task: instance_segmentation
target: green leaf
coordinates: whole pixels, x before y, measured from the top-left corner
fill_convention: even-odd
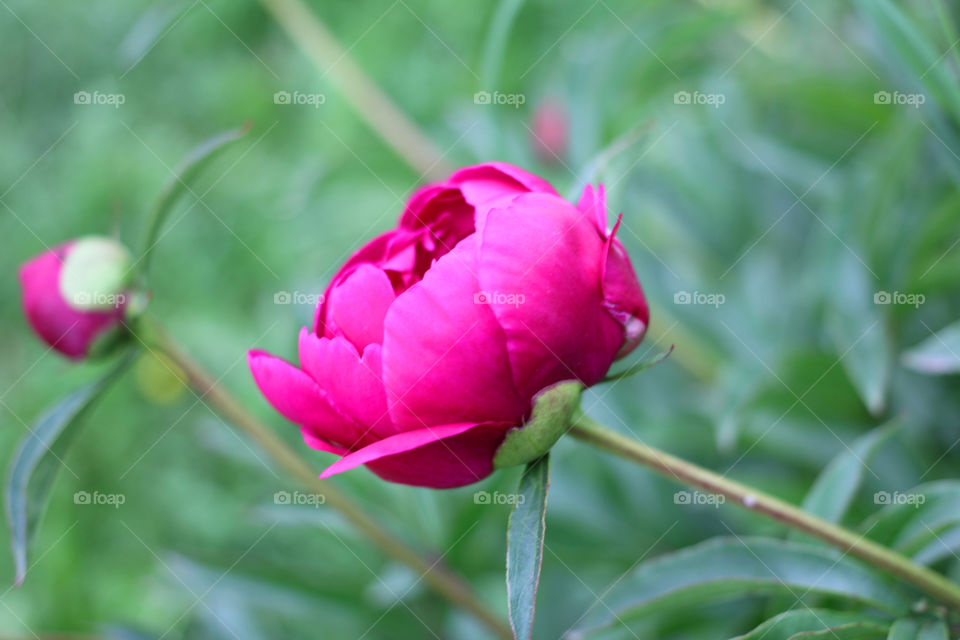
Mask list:
[[[603,599],[609,607],[582,625],[584,630],[607,627],[620,620],[635,618],[648,612],[702,605],[707,602],[761,594],[792,596],[794,601],[803,595],[820,595],[837,597],[894,614],[903,614],[909,610],[911,598],[896,582],[871,570],[835,549],[765,538],[715,538],[704,543],[645,562],[626,575]]]
[[[510,621],[516,640],[531,639],[536,595],[540,576],[544,540],[546,503],[549,484],[549,457],[545,456],[527,466],[521,479],[516,502],[509,518],[507,535],[508,543],[506,566],[506,575]]]
[[[905,492],[895,492],[879,491],[874,494],[874,502],[886,506],[866,521],[861,528],[871,539],[897,550],[926,565],[952,553],[960,543],[957,534],[960,530],[960,481],[941,481],[920,486]]]
[[[953,78],[949,65],[944,63],[942,52],[936,51],[930,43],[931,39],[922,33],[898,4],[887,0],[857,0],[856,4],[871,20],[887,50],[896,55],[899,61],[940,104],[943,109],[951,114],[956,122],[960,122],[960,87]]]
[[[667,350],[660,353],[649,359],[639,361],[631,365],[626,369],[617,373],[609,374],[603,379],[603,382],[613,381],[629,377],[645,371],[662,362],[671,355],[674,349],[674,345],[671,345]]]
[[[481,67],[482,89],[489,90],[499,85],[501,73],[501,68],[508,37],[516,16],[525,0],[500,0],[495,11],[485,38]]]
[[[899,427],[899,421],[893,421],[885,425],[877,428],[855,441],[850,448],[837,455],[817,478],[803,502],[802,509],[833,523],[840,522],[847,511],[852,500],[862,483],[865,469],[876,452]]]
[[[924,620],[912,618],[905,618],[896,621],[891,628],[888,636],[888,640],[949,640],[949,636],[947,628],[944,622],[939,620]]]
[[[960,322],[956,322],[936,332],[918,345],[903,354],[902,359],[904,365],[916,371],[927,374],[934,375],[950,374],[960,372]]]
[[[6,515],[11,534],[11,544],[15,566],[15,586],[22,585],[27,569],[27,549],[41,518],[52,483],[65,455],[77,432],[83,415],[132,359],[132,354],[123,357],[117,365],[99,380],[69,394],[39,417],[30,432],[21,441],[11,462],[6,488]]]
[[[767,620],[748,633],[737,637],[731,640],[787,640],[800,637],[810,638],[807,632],[824,632],[828,638],[883,638],[890,624],[884,624],[867,618],[864,614],[860,613],[805,608],[785,612]],[[868,635],[847,635],[857,631],[865,631]]]
[[[584,387],[579,381],[569,381],[555,384],[541,391],[534,397],[533,408],[530,420],[521,427],[511,429],[498,449],[494,458],[494,466],[499,469],[529,463],[545,455],[570,427],[572,416],[579,406],[580,395]]]
[[[886,307],[876,304],[877,292],[872,284],[872,277],[867,268],[851,250],[841,250],[831,285],[832,300],[828,316],[828,333],[835,345],[841,365],[870,413],[875,416],[881,414],[886,406],[886,398],[893,372],[895,355],[893,344],[887,332],[882,311]]]
[[[141,256],[137,266],[142,273],[147,273],[151,253],[161,229],[182,194],[188,191],[190,184],[206,166],[216,153],[230,143],[243,137],[249,130],[249,125],[230,130],[211,137],[190,151],[186,157],[175,170],[160,196],[151,215],[145,232]]]

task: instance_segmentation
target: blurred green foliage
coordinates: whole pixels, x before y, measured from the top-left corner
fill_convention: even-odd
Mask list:
[[[901,366],[900,354],[960,318],[960,169],[957,10],[945,1],[716,0],[489,3],[386,1],[310,4],[364,70],[458,165],[500,158],[545,175],[565,194],[609,145],[637,127],[650,128],[638,143],[604,157],[595,177],[607,184],[611,214],[625,213],[620,232],[655,310],[645,358],[675,343],[675,355],[647,373],[589,391],[584,408],[611,426],[799,504],[827,463],[869,430],[897,415],[903,425],[869,462],[844,522],[855,527],[878,509],[873,496],[957,475],[960,403],[956,378],[930,376]],[[321,467],[331,456],[308,450],[256,392],[246,368],[245,350],[254,346],[293,358],[297,329],[312,320],[312,307],[273,304],[277,291],[318,293],[346,255],[393,222],[419,177],[377,138],[256,2],[40,2],[0,1],[0,196],[1,272],[0,449],[9,453],[44,406],[98,374],[98,367],[69,365],[34,340],[20,314],[16,267],[46,247],[81,234],[117,232],[135,247],[153,201],[184,153],[212,134],[251,121],[251,132],[219,157],[176,211],[155,253],[152,312],[252,408]],[[476,623],[429,592],[415,574],[390,562],[328,509],[274,505],[273,493],[295,489],[156,362],[146,358],[96,408],[58,476],[24,588],[0,593],[0,628],[9,636],[72,632],[118,637],[217,638],[482,638]],[[725,506],[675,504],[674,484],[565,439],[556,447],[535,638],[560,638],[636,562],[719,535],[786,535],[780,527]],[[512,491],[520,471],[501,471],[478,486],[440,492],[390,485],[360,469],[335,479],[395,532],[455,567],[498,611],[504,611],[505,505],[475,505],[473,491]],[[611,637],[718,638],[744,633],[775,612],[760,597],[647,615]],[[566,104],[571,122],[569,150],[559,163],[541,164],[530,146],[531,111],[549,96]],[[120,508],[74,504],[76,491],[125,494]],[[474,104],[479,89],[526,96],[521,107]],[[275,104],[277,91],[325,94],[322,106]],[[75,104],[77,91],[124,95],[122,105]],[[682,293],[712,295],[723,304],[676,304]],[[935,566],[958,577],[957,556],[946,553]],[[0,575],[13,576],[11,559],[0,553]],[[918,107],[895,102],[912,94],[925,96]],[[708,95],[723,95],[720,105],[695,103]]]

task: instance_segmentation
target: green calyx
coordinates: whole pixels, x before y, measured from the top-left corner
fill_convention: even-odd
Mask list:
[[[564,381],[543,389],[534,397],[533,408],[530,419],[522,426],[511,429],[498,449],[493,461],[495,469],[526,464],[541,457],[550,450],[571,425],[572,418],[579,406],[580,396],[585,386],[579,381]]]
[[[60,272],[59,289],[64,301],[71,307],[79,311],[102,311],[116,308],[124,304],[130,276],[131,258],[126,248],[111,238],[96,236],[88,236],[76,240],[70,248]]]

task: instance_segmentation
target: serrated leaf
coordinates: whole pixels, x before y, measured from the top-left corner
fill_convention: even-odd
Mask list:
[[[140,260],[137,264],[138,270],[144,273],[148,270],[152,250],[163,225],[179,199],[189,188],[190,183],[194,180],[216,154],[230,143],[243,137],[249,130],[249,125],[215,135],[194,147],[174,170],[173,174],[165,186],[149,219],[144,238]]]
[[[896,621],[891,628],[888,636],[888,640],[949,640],[949,634],[946,626],[942,621],[936,620],[924,620],[912,618],[905,618]]]
[[[653,610],[659,611],[758,594],[793,596],[794,600],[803,595],[821,595],[837,597],[894,614],[902,614],[909,610],[911,598],[898,583],[872,570],[834,549],[767,538],[716,538],[695,546],[643,563],[622,579],[603,599],[608,606],[583,625],[584,630],[607,627],[619,620],[625,621]]]
[[[522,476],[513,510],[509,518],[507,535],[508,541],[506,575],[510,623],[516,640],[530,640],[532,632],[535,603],[541,568],[545,529],[545,516],[549,477],[549,456],[545,456],[527,466]]]
[[[99,380],[69,394],[39,417],[30,431],[21,441],[12,460],[5,490],[7,522],[11,533],[11,545],[15,567],[15,586],[21,585],[27,572],[27,549],[46,506],[46,502],[52,483],[65,455],[77,432],[84,414],[132,359],[129,354]]]
[[[960,322],[956,322],[938,331],[915,347],[905,352],[901,358],[904,365],[916,371],[927,374],[934,375],[948,374],[960,372]]]
[[[875,635],[866,637],[884,637],[889,626],[860,613],[805,608],[785,612],[767,620],[746,634],[737,637],[731,640],[789,640],[807,632],[826,632],[829,638],[831,632],[838,631],[853,625],[868,625]],[[839,639],[847,636],[837,635]]]

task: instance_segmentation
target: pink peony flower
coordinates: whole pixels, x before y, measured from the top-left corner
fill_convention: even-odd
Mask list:
[[[384,480],[442,489],[473,483],[492,473],[494,456],[508,430],[524,424],[538,391],[562,381],[578,380],[587,386],[600,382],[615,359],[631,351],[643,338],[649,319],[646,301],[624,248],[607,228],[603,187],[587,186],[576,207],[560,197],[547,182],[509,164],[493,163],[460,169],[444,183],[424,186],[412,196],[396,228],[381,235],[356,252],[334,276],[317,310],[314,331],[302,330],[299,339],[299,368],[261,351],[250,351],[249,362],[256,383],[276,411],[300,426],[308,446],[343,456],[320,476],[327,477],[363,464]]]
[[[88,237],[69,241],[38,255],[22,265],[19,274],[22,290],[22,305],[29,324],[43,341],[66,356],[78,360],[86,357],[92,345],[101,335],[119,325],[123,317],[126,298],[120,286],[129,269],[129,257],[124,248],[107,238]],[[69,261],[73,263],[68,278],[64,274],[64,266]]]

